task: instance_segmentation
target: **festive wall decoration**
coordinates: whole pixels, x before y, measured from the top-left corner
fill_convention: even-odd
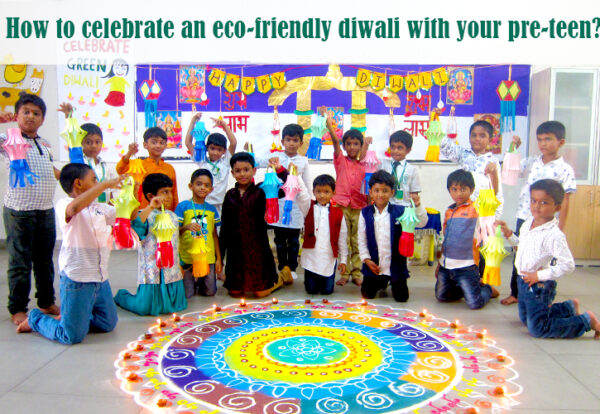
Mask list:
[[[206,101],[206,94],[205,77],[206,67],[202,65],[197,65],[193,66],[181,66],[179,69],[179,103],[198,103]]]
[[[436,317],[425,310],[420,312],[363,302],[330,301],[325,298],[322,302],[278,300],[274,298],[265,302],[237,303],[159,320],[123,350],[115,362],[116,374],[124,392],[134,396],[136,402],[150,411],[277,413],[355,414],[412,412],[416,406],[422,412],[443,412],[468,413],[509,411],[517,405],[522,388],[517,382],[515,362],[488,332]]]
[[[447,86],[447,97],[446,104],[456,105],[473,104],[474,76],[474,67],[448,67],[448,74],[449,78]]]
[[[0,111],[14,111],[14,105],[18,100],[20,92],[24,92],[40,96],[42,86],[44,79],[44,71],[27,65],[5,65],[4,70],[4,80],[8,86],[0,86]],[[16,121],[16,117],[7,119],[2,122],[11,122]],[[29,83],[26,77],[28,72],[30,73],[29,78]]]
[[[167,148],[182,148],[182,136],[181,115],[181,111],[158,111],[156,118],[156,125],[164,130],[167,136]]]

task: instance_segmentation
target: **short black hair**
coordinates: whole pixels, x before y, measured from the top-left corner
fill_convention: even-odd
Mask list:
[[[483,120],[479,120],[474,122],[471,126],[469,130],[469,134],[470,136],[472,132],[475,127],[479,126],[485,129],[490,139],[494,136],[494,129],[492,125],[487,121]]]
[[[535,190],[540,190],[545,192],[552,198],[556,205],[561,205],[564,199],[565,193],[563,186],[558,181],[551,179],[544,179],[534,182],[530,187],[530,193]]]
[[[212,186],[213,182],[213,176],[209,170],[205,169],[197,169],[192,173],[190,183],[193,184],[197,178],[201,176],[205,176],[209,177]]]
[[[142,186],[142,191],[146,200],[150,201],[147,196],[147,194],[157,195],[159,190],[163,188],[173,188],[173,182],[167,175],[160,173],[153,173],[147,175],[144,179]]]
[[[64,166],[61,170],[59,179],[61,187],[67,194],[71,194],[73,190],[73,186],[75,179],[84,179],[88,172],[93,170],[87,164],[77,163],[69,163]]]
[[[143,135],[144,142],[148,141],[150,138],[154,138],[156,137],[164,139],[165,141],[168,140],[166,133],[162,128],[158,127],[151,127],[146,130]]]
[[[474,191],[475,185],[474,179],[472,173],[463,169],[459,169],[452,172],[447,178],[447,189],[449,190],[452,185],[454,184],[468,187]]]
[[[360,141],[361,147],[363,144],[364,139],[362,133],[359,129],[352,128],[348,130],[343,134],[342,143],[344,144],[349,139],[356,139]]]
[[[557,121],[546,121],[539,125],[536,130],[536,135],[543,134],[552,134],[559,140],[565,139],[566,133],[566,128],[561,122]]]
[[[406,131],[402,130],[400,130],[395,132],[390,136],[389,141],[390,147],[393,142],[400,142],[406,146],[406,148],[410,150],[412,148],[413,142],[413,138],[411,134]]]
[[[230,163],[231,168],[233,168],[236,162],[246,162],[250,164],[254,169],[255,165],[255,160],[251,153],[245,152],[239,152],[234,154],[231,158]]]
[[[373,173],[369,180],[369,187],[373,187],[376,184],[383,184],[389,186],[393,190],[395,186],[395,181],[393,176],[389,173],[384,170],[378,170],[377,172]]]
[[[227,140],[225,136],[223,134],[219,133],[212,133],[207,137],[206,146],[207,147],[212,144],[213,145],[221,147],[227,149]]]
[[[316,177],[313,182],[313,191],[318,186],[330,186],[330,187],[334,192],[335,190],[335,180],[331,175],[325,174],[323,174]]]
[[[95,124],[91,123],[86,123],[79,126],[82,130],[86,131],[87,135],[98,135],[103,139],[102,129]]]
[[[285,137],[289,137],[298,136],[301,142],[303,141],[304,129],[298,124],[288,124],[283,128],[281,136],[284,141]]]
[[[46,105],[42,98],[36,95],[23,92],[19,93],[19,98],[15,104],[15,113],[18,113],[20,108],[25,104],[30,103],[34,105],[39,107],[42,113],[42,116],[45,117],[46,111]]]

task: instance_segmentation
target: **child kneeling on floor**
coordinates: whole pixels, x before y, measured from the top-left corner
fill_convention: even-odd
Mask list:
[[[88,331],[111,332],[117,324],[117,312],[108,278],[109,238],[110,234],[107,226],[114,223],[116,215],[114,206],[96,202],[97,198],[109,188],[118,188],[123,177],[116,178],[98,183],[94,172],[88,165],[73,163],[65,166],[60,172],[60,185],[70,197],[59,200],[56,206],[56,212],[63,235],[63,239],[59,255],[61,314],[60,319],[44,314],[38,309],[33,309],[26,320],[18,326],[17,332],[28,332],[32,330],[50,339],[65,344],[73,344],[81,342]]]

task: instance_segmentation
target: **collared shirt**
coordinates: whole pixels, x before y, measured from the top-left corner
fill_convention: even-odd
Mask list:
[[[6,135],[0,133],[0,153],[5,158],[7,183],[4,204],[8,208],[19,211],[42,210],[48,210],[53,208],[53,201],[57,182],[54,173],[53,159],[49,144],[45,139],[38,137],[35,139],[23,135],[24,140],[31,146],[27,149],[26,160],[32,173],[38,176],[33,178],[34,184],[27,183],[26,187],[20,187],[17,183],[17,187],[13,188],[9,184],[10,171],[10,160],[6,151],[2,146],[6,139]]]
[[[200,168],[207,169],[213,176],[213,190],[206,198],[206,202],[216,207],[219,211],[224,199],[227,190],[230,173],[230,168],[231,153],[227,149],[225,153],[220,159],[215,162],[212,162],[207,159],[201,162],[195,162],[199,169]]]
[[[167,163],[162,159],[157,163],[152,159],[150,157],[142,159],[142,165],[145,171],[144,178],[149,174],[156,173],[161,173],[167,175],[173,182],[173,187],[172,191],[173,199],[173,204],[168,208],[173,210],[179,202],[178,197],[176,175],[173,166]],[[117,174],[126,174],[129,167],[129,163],[125,163],[121,157],[116,167]],[[138,200],[140,203],[139,209],[144,209],[149,203],[144,196],[140,192],[140,196]]]
[[[374,209],[374,223],[375,237],[379,259],[380,274],[390,276],[391,272],[390,268],[392,255],[391,250],[392,245],[390,237],[390,216],[387,205],[380,214],[378,207]],[[363,262],[367,259],[371,259],[368,248],[366,230],[366,224],[363,215],[360,213],[358,227],[358,245],[360,258]]]
[[[396,181],[396,186],[395,193],[389,201],[393,204],[407,206],[411,206],[410,199],[410,193],[417,193],[422,191],[421,188],[418,172],[416,167],[405,160],[398,161],[394,172],[394,165],[396,161],[392,159],[385,158],[382,162],[382,169],[383,169],[393,175]],[[401,191],[403,197],[399,197]]]
[[[517,217],[524,220],[531,217],[530,206],[530,185],[541,179],[553,179],[561,183],[566,193],[576,193],[576,183],[575,174],[573,169],[562,157],[544,164],[542,160],[542,155],[522,160],[521,165],[521,175],[527,177],[527,180],[521,191],[517,213]]]
[[[56,215],[63,234],[63,238],[59,256],[59,268],[72,280],[78,282],[103,282],[108,279],[108,262],[110,250],[109,246],[110,236],[110,225],[115,223],[116,212],[114,207],[103,203],[93,202],[66,222],[66,210],[68,206],[74,199],[69,197],[58,201],[56,207]]]
[[[297,154],[291,157],[284,152],[277,152],[272,156],[278,156],[280,163],[284,168],[288,169],[290,162],[297,166],[297,175],[302,178],[307,188],[308,193],[310,198],[313,195],[311,190],[312,184],[311,178],[309,173],[308,158],[304,156]],[[271,224],[272,226],[299,229],[303,228],[304,218],[296,202],[292,205],[291,220],[289,225],[285,225],[279,222]],[[268,165],[268,158],[258,158],[256,162],[258,168],[266,168]],[[279,199],[279,216],[283,217],[285,199]]]
[[[467,267],[475,264],[479,254],[476,242],[476,235],[479,231],[479,227],[478,214],[471,200],[461,205],[452,204],[447,210],[445,214],[443,234],[444,238],[442,245],[442,253],[439,262],[442,266],[448,269],[454,269]]]
[[[454,140],[444,136],[441,143],[440,153],[448,159],[460,165],[460,167],[472,173],[475,183],[475,188],[471,198],[474,202],[477,199],[480,189],[488,189],[492,188],[489,178],[485,174],[485,168],[490,163],[496,164],[498,175],[498,190],[496,196],[500,204],[497,209],[495,216],[499,219],[502,215],[504,204],[504,200],[502,186],[500,178],[501,169],[499,161],[490,151],[477,156],[470,148],[466,148],[456,144]]]
[[[97,158],[97,162],[95,162],[93,158],[87,157],[84,153],[83,158],[85,163],[93,169],[97,179],[97,182],[102,182],[107,181],[113,179],[117,177],[116,171],[112,168],[108,167],[105,161],[103,161],[99,155]],[[118,190],[107,189],[104,193],[104,200],[102,200],[102,195],[98,198],[102,202],[107,202],[111,200],[117,193],[118,195]]]
[[[177,205],[174,212],[178,217],[180,227],[195,222],[202,227],[202,234],[205,238],[207,251],[205,252],[207,256],[207,262],[213,265],[216,261],[214,233],[214,228],[221,225],[221,221],[217,209],[207,202],[201,204],[195,203],[191,200],[185,200]],[[189,251],[191,250],[194,236],[191,231],[185,231],[180,237],[180,246],[179,250],[181,261],[186,264],[190,264],[194,261]]]
[[[365,167],[357,160],[353,160],[344,155],[341,152],[334,156],[334,165],[336,173],[336,193],[333,199],[336,204],[341,207],[350,207],[353,209],[361,209],[367,206],[367,196],[361,192],[363,185],[363,181],[365,177]]]
[[[554,219],[542,225],[536,227],[532,229],[533,217],[531,217],[523,223],[518,238],[514,233],[508,241],[514,246],[518,245],[515,261],[515,266],[520,276],[525,272],[537,272],[539,281],[548,280],[559,277],[572,272],[575,267],[574,260],[568,246],[565,234],[558,227],[558,220]]]
[[[329,217],[329,204],[324,206],[317,203],[313,206],[314,216],[314,221],[316,241],[314,248],[303,248],[301,258],[301,266],[305,269],[322,276],[330,276],[335,273],[336,260],[333,256],[333,251],[330,238]],[[338,242],[338,249],[339,263],[347,264],[347,229],[345,220],[342,216],[340,232]]]

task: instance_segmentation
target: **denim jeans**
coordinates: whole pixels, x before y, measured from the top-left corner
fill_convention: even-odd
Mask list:
[[[519,316],[521,320],[527,327],[531,336],[546,338],[574,338],[582,335],[591,329],[589,315],[585,313],[581,315],[575,315],[575,308],[572,300],[552,304],[556,294],[556,281],[550,280],[536,283],[530,287],[519,276],[518,281],[518,290],[519,294],[518,301]]]
[[[27,312],[31,283],[31,272],[33,268],[36,291],[37,305],[41,308],[47,308],[55,303],[53,254],[56,237],[56,229],[54,209],[44,210],[19,211],[4,207],[3,212],[3,217],[7,240],[7,248],[9,256],[9,262],[7,271],[9,290],[8,310],[12,314],[19,312]]]
[[[194,296],[196,293],[201,296],[215,296],[217,289],[215,267],[214,263],[209,265],[209,273],[203,277],[195,278],[193,275],[193,265],[185,264],[183,267],[183,278],[186,298],[188,299]]]
[[[435,287],[435,293],[438,301],[445,302],[457,301],[464,297],[465,301],[470,309],[480,309],[488,302],[492,294],[491,286],[485,284],[481,284],[479,270],[475,264],[464,268],[450,269],[440,267]]]
[[[518,272],[515,266],[516,252],[513,259],[513,263],[511,279],[510,287],[511,289],[511,296],[518,298],[518,279],[519,277]],[[519,236],[521,228],[525,220],[521,219],[517,219],[516,224],[516,228],[514,234],[517,236]]]
[[[85,283],[73,281],[61,272],[60,280],[61,316],[60,321],[44,314],[38,309],[33,309],[30,313],[28,319],[31,329],[50,339],[65,344],[73,344],[81,342],[90,330],[97,332],[108,332],[114,329],[118,320],[116,307],[108,280],[103,282],[93,282]]]
[[[335,269],[333,274],[328,276],[322,276],[305,269],[304,272],[304,281],[305,289],[308,294],[319,294],[328,295],[333,293],[335,278]]]
[[[278,263],[278,269],[282,270],[284,266],[288,266],[293,271],[295,271],[298,265],[298,256],[300,247],[299,242],[300,229],[296,229],[273,226],[275,236],[274,241],[276,246]]]

